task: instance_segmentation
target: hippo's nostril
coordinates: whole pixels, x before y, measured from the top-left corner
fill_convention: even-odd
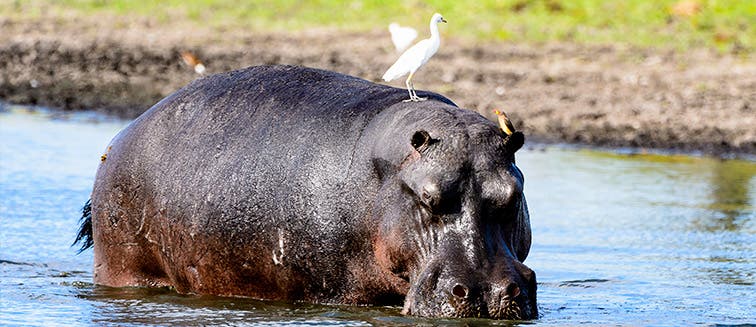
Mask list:
[[[453,287],[452,294],[460,298],[462,298],[466,297],[468,293],[468,289],[464,286],[459,284],[457,284]]]
[[[512,283],[508,285],[506,289],[506,294],[512,299],[520,295],[520,289],[518,285],[514,283]]]

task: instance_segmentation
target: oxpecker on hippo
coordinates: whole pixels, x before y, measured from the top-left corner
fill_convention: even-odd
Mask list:
[[[515,164],[515,153],[525,141],[520,131],[507,136],[497,125],[435,93],[418,92],[429,101],[403,102],[407,91],[332,72],[293,66],[258,66],[201,78],[164,99],[127,126],[109,144],[106,160],[101,160],[90,201],[86,206],[79,237],[85,248],[94,245],[94,283],[110,286],[170,286],[180,293],[243,296],[264,299],[346,304],[403,305],[403,313],[431,317],[488,317],[498,319],[531,319],[537,317],[535,273],[523,264],[531,244],[529,216],[523,190],[523,175]]]

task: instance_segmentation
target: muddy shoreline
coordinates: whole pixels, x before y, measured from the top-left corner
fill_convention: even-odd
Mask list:
[[[566,44],[530,45],[503,43],[479,44],[457,40],[443,40],[440,51],[417,75],[414,81],[417,88],[439,92],[463,107],[474,110],[492,119],[494,108],[505,110],[531,140],[612,147],[668,149],[718,155],[756,153],[756,60],[752,57],[738,57],[706,50],[681,52],[608,46],[579,46]],[[324,30],[284,34],[267,32],[203,30],[190,26],[155,27],[148,21],[120,25],[100,22],[73,24],[57,21],[29,22],[0,18],[0,101],[46,106],[66,110],[95,110],[127,118],[136,117],[156,102],[199,76],[181,60],[180,53],[189,50],[204,62],[210,74],[260,64],[292,64],[328,69],[378,82],[383,72],[397,57],[385,32],[348,33]],[[404,81],[394,81],[390,85],[401,87]]]

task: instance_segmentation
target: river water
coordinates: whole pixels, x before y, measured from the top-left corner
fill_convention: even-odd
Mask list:
[[[550,147],[527,147],[518,154],[518,164],[526,177],[525,190],[530,208],[534,242],[526,263],[537,272],[540,319],[523,324],[548,325],[700,325],[756,323],[756,163],[751,161],[723,160],[675,155],[644,155]],[[70,114],[0,104],[0,325],[80,326],[193,325],[277,325],[298,326],[327,325],[356,326],[381,325],[463,325],[512,324],[485,320],[440,320],[403,317],[395,307],[356,307],[277,303],[244,299],[179,295],[167,290],[99,287],[92,284],[92,250],[77,255],[71,246],[82,206],[89,196],[97,166],[107,143],[128,122],[110,119],[91,113]]]

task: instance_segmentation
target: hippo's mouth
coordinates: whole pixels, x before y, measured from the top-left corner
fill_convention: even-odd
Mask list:
[[[479,318],[485,318],[501,320],[527,320],[536,318],[536,314],[532,308],[529,300],[525,295],[521,294],[513,299],[506,298],[495,301],[485,301],[488,303],[467,299],[462,299],[452,296],[447,307],[444,311],[450,316],[458,318],[468,318],[472,317]]]
[[[528,320],[537,318],[537,312],[533,308],[525,297],[508,300],[504,300],[494,306],[490,306],[486,304],[478,302],[462,301],[452,297],[447,303],[443,303],[437,312],[428,312],[424,310],[420,310],[413,305],[406,303],[402,313],[408,315],[413,315],[431,317],[472,318],[484,318],[502,320]]]
[[[494,319],[517,320],[522,320],[535,319],[537,314],[537,313],[527,297],[521,294],[513,299],[503,299],[499,301],[498,305],[488,307],[488,317]]]

